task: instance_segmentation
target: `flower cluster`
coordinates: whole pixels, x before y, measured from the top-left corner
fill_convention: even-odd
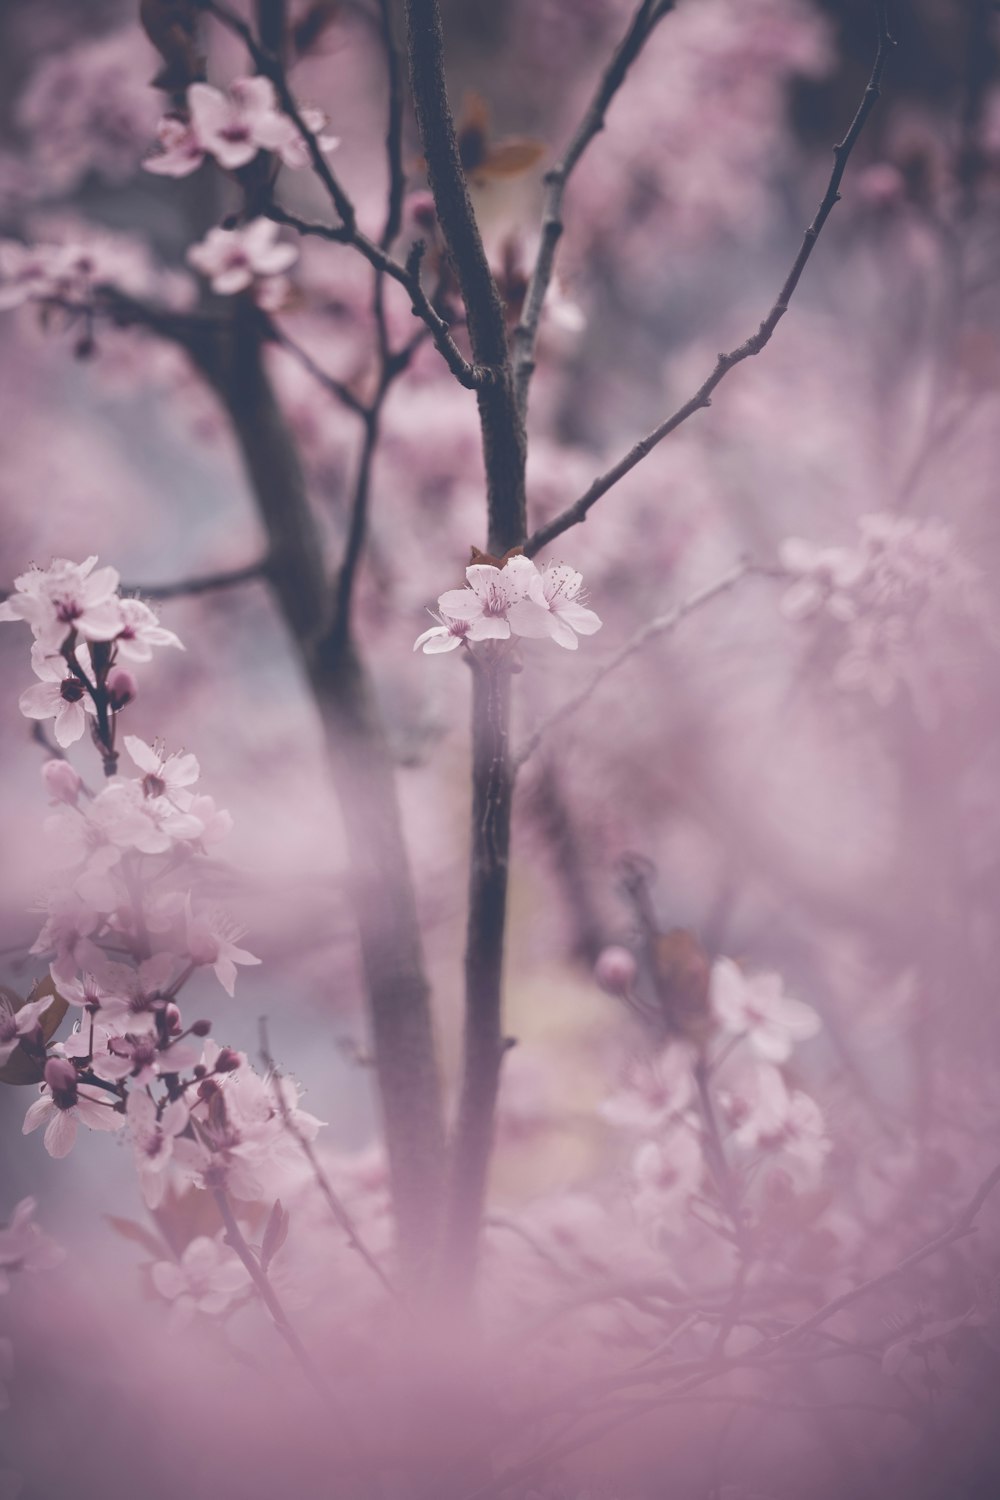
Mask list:
[[[186,92],[187,118],[171,114],[161,119],[157,132],[160,151],[146,160],[145,169],[156,174],[181,178],[195,171],[207,156],[212,156],[221,167],[232,172],[250,164],[261,150],[275,154],[284,165],[294,169],[306,166],[310,160],[309,145],[294,121],[280,110],[272,82],[261,75],[233,80],[226,94],[205,83],[193,83]],[[322,152],[332,151],[339,143],[337,138],[323,134],[325,119],[320,111],[304,107],[300,112],[303,123]]]
[[[620,1088],[604,1102],[600,1112],[607,1122],[633,1142],[630,1173],[632,1206],[637,1224],[654,1244],[692,1227],[686,1209],[714,1177],[715,1196],[720,1197],[718,1151],[726,1151],[725,1172],[738,1174],[736,1181],[750,1183],[763,1163],[806,1188],[814,1187],[829,1147],[820,1108],[808,1094],[788,1084],[781,1066],[790,1060],[794,1045],[817,1034],[820,1020],[812,1009],[786,994],[776,973],[746,974],[728,957],[713,963],[708,983],[713,1045],[706,1050],[682,1040],[628,1059]],[[628,997],[639,970],[628,950],[615,947],[599,955],[595,973],[603,988]],[[746,1214],[749,1208],[742,1185],[738,1191]],[[757,1218],[763,1215],[767,1203],[757,1203]],[[708,1132],[720,1134],[713,1148]]]
[[[57,744],[66,749],[83,735],[89,717],[93,734],[111,771],[116,763],[115,730],[117,715],[135,697],[136,685],[132,673],[122,662],[133,664],[150,660],[154,646],[182,647],[176,635],[160,625],[154,611],[140,599],[120,597],[118,572],[110,567],[95,569],[96,555],[79,564],[56,558],[47,569],[33,567],[16,579],[14,593],[0,605],[0,621],[27,621],[35,637],[30,660],[39,683],[22,693],[19,707],[27,718],[52,721]]]
[[[506,640],[512,636],[546,638],[571,651],[578,648],[578,635],[593,635],[603,624],[595,612],[584,606],[581,575],[565,564],[550,564],[541,571],[530,558],[518,554],[506,558],[501,564],[475,563],[466,568],[467,588],[446,591],[439,598],[435,617],[439,622],[419,636],[413,647],[429,654],[446,652],[482,640]]]
[[[201,242],[190,247],[187,253],[188,262],[209,280],[213,291],[220,295],[230,295],[249,289],[258,278],[277,278],[298,259],[298,249],[293,245],[276,243],[279,226],[264,218],[257,218],[243,227],[231,229],[213,228]]]
[[[822,547],[798,538],[789,538],[781,545],[781,563],[794,580],[781,600],[781,612],[793,622],[811,618],[833,627],[840,653],[833,669],[834,681],[841,689],[866,692],[882,707],[893,702],[901,685],[909,689],[919,708],[928,708],[929,674],[964,626],[974,625],[982,635],[985,613],[980,575],[958,548],[951,526],[935,519],[920,520],[876,512],[861,518],[859,540],[855,547]],[[948,674],[943,664],[937,676]]]

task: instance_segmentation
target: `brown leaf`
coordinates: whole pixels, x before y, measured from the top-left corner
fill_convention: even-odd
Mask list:
[[[709,1003],[710,963],[694,933],[684,929],[674,929],[664,934],[656,934],[650,944],[650,956],[653,978],[663,1018],[670,1032],[698,1045],[705,1044],[714,1026]]]
[[[22,1039],[0,1070],[0,1083],[17,1086],[36,1085],[42,1081],[46,1061],[44,1047],[50,1041],[67,1013],[68,1003],[58,994],[50,975],[34,985],[26,1000],[7,987],[0,987],[0,993],[16,1013],[25,1005],[47,994],[54,997],[51,1004],[38,1020],[42,1036],[42,1046],[25,1045],[26,1039]]]

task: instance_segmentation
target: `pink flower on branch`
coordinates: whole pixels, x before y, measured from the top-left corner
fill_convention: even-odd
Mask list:
[[[54,995],[46,995],[36,1000],[28,1002],[15,1011],[5,992],[0,991],[0,1065],[6,1063],[22,1039],[33,1031],[42,1015],[52,1003]]]
[[[58,1158],[68,1155],[75,1144],[79,1122],[97,1130],[112,1131],[120,1129],[124,1123],[124,1117],[115,1107],[114,1097],[102,1089],[79,1083],[76,1069],[69,1060],[52,1057],[45,1066],[43,1093],[27,1110],[21,1133],[28,1134],[45,1124],[44,1147],[51,1156]]]
[[[20,712],[27,718],[38,721],[53,719],[53,733],[59,747],[67,748],[82,737],[88,716],[95,717],[96,708],[87,682],[75,673],[66,659],[56,652],[46,651],[39,640],[32,649],[32,667],[41,681],[23,692],[19,699]],[[89,661],[82,650],[77,656]]]
[[[209,280],[213,291],[220,295],[232,295],[248,289],[258,277],[274,277],[286,271],[298,259],[298,248],[292,245],[275,243],[280,227],[265,218],[258,218],[239,229],[212,228],[201,242],[190,247],[186,256],[191,265]]]

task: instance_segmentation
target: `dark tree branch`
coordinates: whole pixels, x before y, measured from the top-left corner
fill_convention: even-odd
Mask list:
[[[642,0],[603,75],[582,120],[560,160],[545,175],[545,194],[542,214],[540,242],[520,319],[513,336],[515,393],[522,418],[526,411],[529,386],[534,367],[534,351],[542,309],[552,276],[558,243],[563,233],[563,199],[570,176],[591,143],[604,127],[607,110],[635,60],[660,19],[674,8],[675,0]]]
[[[310,354],[289,336],[273,319],[261,313],[261,325],[263,337],[284,349],[317,383],[350,411],[367,421],[368,409],[345,383],[331,376],[320,367]]]
[[[300,234],[320,237],[330,242],[354,246],[377,271],[381,271],[401,285],[410,297],[412,312],[426,324],[436,348],[441,353],[453,375],[463,387],[474,391],[494,380],[494,371],[467,361],[450,335],[448,322],[437,311],[424,291],[419,278],[419,255],[412,257],[413,264],[401,265],[359,231],[349,235],[342,228],[305,220],[270,201],[261,209],[266,217],[297,230]]]
[[[463,296],[472,351],[477,364],[495,371],[495,379],[477,389],[486,471],[489,524],[488,549],[500,556],[522,539],[525,529],[524,467],[525,461],[525,433],[515,400],[502,299],[489,266],[469,196],[446,86],[442,24],[437,0],[406,0],[411,90],[436,211]]]
[[[690,399],[594,481],[584,495],[554,519],[536,530],[525,543],[526,554],[532,556],[573,526],[585,520],[591,508],[663,440],[700,409],[710,406],[712,393],[733,367],[764,350],[787,309],[825,222],[840,197],[839,189],[849,156],[879,96],[883,74],[893,41],[888,29],[884,0],[876,0],[877,46],[871,73],[863,96],[844,139],[834,147],[834,165],[820,206],[802,241],[802,245],[772,307],[754,334],[733,350],[719,355],[713,371]]]

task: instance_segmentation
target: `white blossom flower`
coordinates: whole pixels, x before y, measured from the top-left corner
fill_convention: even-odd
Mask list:
[[[601,628],[602,622],[595,612],[585,607],[581,601],[582,575],[564,564],[549,564],[543,574],[536,571],[529,577],[526,597],[514,604],[510,611],[510,627],[518,636],[549,637],[564,648],[574,650],[578,647],[578,635],[591,635]]]
[[[154,611],[141,600],[133,598],[121,598],[118,604],[121,627],[116,639],[117,652],[120,657],[136,662],[144,662],[151,659],[153,646],[169,646],[184,650],[183,644],[175,633],[161,626]]]
[[[212,228],[201,242],[190,247],[187,253],[187,260],[210,281],[213,291],[220,295],[232,295],[249,288],[257,277],[271,277],[284,273],[298,258],[298,249],[294,245],[275,243],[280,227],[272,221],[260,216],[243,227],[234,229]]]
[[[534,563],[522,556],[515,556],[507,561],[501,569],[489,564],[472,564],[466,570],[468,588],[445,591],[437,601],[441,615],[468,623],[468,639],[509,639],[511,629],[508,617],[513,606],[526,597],[530,583],[537,573]]]
[[[130,1090],[126,1108],[126,1119],[135,1154],[144,1201],[153,1210],[162,1202],[166,1186],[166,1171],[171,1159],[174,1138],[187,1128],[189,1116],[187,1105],[180,1099],[170,1100],[160,1111],[150,1095],[141,1086]]]
[[[224,913],[214,912],[194,915],[189,900],[186,906],[186,939],[188,953],[193,963],[212,968],[227,994],[233,996],[238,965],[259,965],[261,960],[237,945],[245,930]]]
[[[790,1056],[794,1043],[814,1036],[819,1029],[819,1018],[811,1008],[784,994],[781,977],[774,973],[764,973],[748,977],[731,959],[721,958],[713,964],[710,983],[710,997],[713,1010],[726,1031],[733,1035],[746,1035],[756,1053],[769,1061],[782,1062]]]
[[[98,557],[92,556],[79,565],[64,559],[55,559],[47,569],[32,568],[15,579],[15,592],[0,605],[0,621],[27,620],[35,636],[46,648],[58,651],[73,630],[88,640],[110,641],[120,632],[121,620],[117,590],[120,575],[111,566],[94,570]]]
[[[657,1239],[661,1234],[681,1227],[681,1214],[689,1199],[699,1189],[704,1167],[703,1156],[699,1136],[691,1130],[680,1129],[673,1132],[664,1140],[644,1142],[636,1151],[632,1161],[632,1176],[634,1184],[633,1203],[637,1218],[645,1230]]]
[[[179,1322],[188,1322],[196,1312],[211,1316],[223,1313],[250,1287],[248,1272],[235,1255],[216,1241],[205,1236],[199,1236],[191,1241],[184,1250],[179,1263],[165,1261],[154,1264],[151,1273],[154,1286],[163,1298],[174,1304],[174,1312]]]
[[[33,669],[41,681],[24,691],[19,697],[19,708],[24,717],[39,721],[53,719],[53,735],[60,747],[67,748],[83,736],[88,716],[96,716],[96,708],[85,681],[81,681],[64,657],[57,652],[46,650],[41,641],[36,641],[32,649],[31,660]],[[86,675],[85,652],[76,653]]]
[[[70,1061],[60,1058],[51,1058],[45,1067],[41,1096],[28,1108],[21,1131],[25,1135],[45,1124],[44,1143],[47,1153],[56,1158],[66,1157],[74,1147],[80,1121],[92,1129],[114,1132],[124,1125],[124,1116],[114,1108],[114,1099],[102,1089],[78,1083],[76,1070]]]

